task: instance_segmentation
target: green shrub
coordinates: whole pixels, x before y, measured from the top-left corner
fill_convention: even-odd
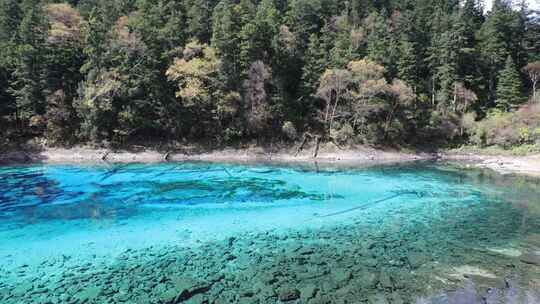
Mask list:
[[[297,137],[297,131],[293,123],[289,121],[287,121],[283,124],[282,129],[282,131],[288,139],[293,140],[295,140]]]
[[[333,129],[331,132],[331,136],[340,144],[345,144],[351,142],[355,136],[355,132],[352,126],[348,123],[344,123],[339,129]]]
[[[481,147],[494,146],[498,146],[507,149],[521,145],[531,145],[539,141],[540,135],[540,106],[536,104],[529,104],[522,107],[517,111],[513,112],[503,112],[498,110],[494,110],[488,113],[487,117],[480,121],[475,123],[467,130],[470,135],[471,142]]]

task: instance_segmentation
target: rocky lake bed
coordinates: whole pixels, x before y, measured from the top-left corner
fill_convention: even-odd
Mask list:
[[[140,250],[126,250],[111,262],[94,264],[90,261],[64,268],[59,260],[50,260],[36,267],[22,266],[12,272],[6,271],[0,283],[0,297],[3,303],[254,303],[475,303],[463,301],[491,299],[490,303],[514,297],[514,303],[537,303],[540,298],[540,235],[530,235],[526,243],[517,244],[513,250],[496,250],[490,247],[490,237],[501,237],[486,231],[486,239],[477,241],[455,235],[442,240],[438,230],[425,230],[421,227],[406,232],[390,223],[379,223],[384,229],[370,229],[371,225],[361,221],[356,224],[281,233],[247,233],[223,240],[203,243],[195,247],[170,246]],[[471,227],[470,235],[476,234],[477,227]],[[445,224],[436,229],[448,229]]]
[[[517,179],[483,171],[464,173],[454,168],[427,165],[346,170],[271,166],[255,167],[235,165],[180,164],[176,165],[133,165],[110,168],[64,167],[11,168],[2,175],[14,192],[0,198],[0,233],[5,245],[0,250],[0,303],[10,304],[29,303],[154,303],[158,304],[181,303],[416,303],[538,303],[540,299],[540,223],[537,179]],[[132,203],[126,198],[139,195],[147,199]],[[84,193],[92,201],[77,201]],[[185,203],[175,204],[179,196]]]

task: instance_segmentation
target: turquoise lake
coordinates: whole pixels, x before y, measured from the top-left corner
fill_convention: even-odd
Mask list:
[[[194,163],[91,165],[41,165],[0,167],[0,303],[385,303],[540,303],[540,179],[427,163],[359,168],[316,165],[236,164]]]

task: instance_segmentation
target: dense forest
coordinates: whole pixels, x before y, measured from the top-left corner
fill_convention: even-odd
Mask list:
[[[528,8],[524,1],[495,0],[491,10],[486,13],[481,0],[90,0],[53,1],[38,0],[0,0],[0,142],[38,138],[48,145],[67,145],[86,143],[109,146],[137,142],[205,142],[224,145],[246,142],[258,143],[300,141],[306,134],[341,145],[350,144],[413,146],[432,144],[471,143],[484,146],[495,145],[506,147],[540,144],[540,96],[535,92],[540,75],[540,14]]]

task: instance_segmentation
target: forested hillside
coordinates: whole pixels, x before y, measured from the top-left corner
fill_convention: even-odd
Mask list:
[[[121,145],[132,142],[209,142],[220,145],[252,141],[259,143],[300,140],[305,133],[339,144],[400,145],[419,145],[449,143],[469,143],[505,146],[540,143],[540,97],[534,91],[540,78],[540,17],[523,3],[512,3],[508,0],[495,0],[491,11],[484,13],[483,2],[478,0],[191,0],[84,0],[78,1],[0,0],[0,142],[43,137],[48,145],[88,143]]]

